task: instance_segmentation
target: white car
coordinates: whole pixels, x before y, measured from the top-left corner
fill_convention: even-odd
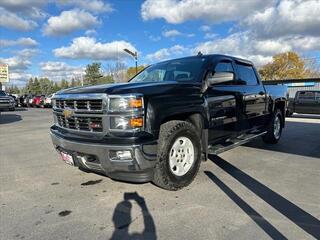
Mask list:
[[[53,94],[49,95],[44,98],[44,104],[43,102],[44,105],[42,106],[47,107],[52,107],[52,103],[51,99],[53,96]]]

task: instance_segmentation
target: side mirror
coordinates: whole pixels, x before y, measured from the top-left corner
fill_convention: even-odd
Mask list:
[[[230,72],[215,72],[213,76],[209,77],[208,80],[209,85],[214,85],[216,84],[229,82],[234,80],[234,73]]]

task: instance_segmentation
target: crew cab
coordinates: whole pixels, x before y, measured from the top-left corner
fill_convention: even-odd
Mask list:
[[[157,185],[168,190],[177,190],[189,185],[197,174],[201,161],[207,159],[208,154],[217,154],[261,136],[266,143],[277,143],[281,136],[282,130],[285,125],[285,115],[287,90],[285,86],[264,86],[252,62],[246,60],[224,55],[201,55],[161,62],[150,66],[135,76],[127,83],[102,85],[72,88],[56,93],[52,100],[54,123],[50,130],[53,143],[65,162],[86,171],[96,171],[112,178],[125,181],[140,182],[152,181]]]
[[[313,90],[310,90],[306,91],[297,91],[294,98],[289,100],[289,102],[287,110],[287,116],[292,116],[294,112],[295,113],[308,114],[320,114],[320,91]]]
[[[5,92],[1,90],[0,91],[0,111],[11,110],[9,111],[14,111],[15,109],[15,105],[16,103],[14,98],[10,96]]]

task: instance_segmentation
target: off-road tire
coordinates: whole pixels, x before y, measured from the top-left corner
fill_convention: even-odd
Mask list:
[[[282,113],[280,110],[281,109],[275,109],[275,112],[274,112],[270,121],[267,127],[267,132],[262,138],[264,142],[272,144],[275,144],[280,140],[282,133],[283,120]],[[278,137],[275,136],[274,131],[274,123],[277,117],[278,118],[279,118],[281,123],[280,132],[280,136]]]
[[[182,121],[175,121],[170,121],[161,125],[159,137],[158,148],[158,152],[157,163],[155,167],[154,174],[153,183],[162,188],[168,190],[175,191],[187,186],[193,181],[199,169],[201,160],[201,151],[200,134],[192,124],[188,122]],[[193,145],[194,149],[194,161],[190,169],[185,175],[181,176],[177,176],[171,172],[169,164],[169,154],[172,146],[175,140],[180,137],[186,137],[190,139]]]

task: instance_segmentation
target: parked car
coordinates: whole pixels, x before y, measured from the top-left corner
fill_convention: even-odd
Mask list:
[[[22,95],[19,97],[19,103],[21,107],[27,107],[27,103],[26,99],[28,95],[26,94]]]
[[[14,98],[10,96],[5,92],[1,90],[0,91],[0,111],[6,111],[4,110],[14,111],[15,109],[15,102]]]
[[[32,100],[32,106],[34,107],[39,107],[37,108],[42,107],[44,106],[44,97],[46,96],[42,95],[36,95],[38,96],[34,96]]]
[[[287,110],[287,116],[292,116],[294,112],[295,113],[308,114],[320,114],[320,91],[316,90],[310,90],[306,91],[297,91],[294,98],[289,100],[289,102]]]
[[[115,179],[138,182],[152,181],[157,185],[168,190],[178,190],[190,184],[196,176],[202,159],[206,160],[208,154],[217,154],[260,137],[267,143],[277,143],[280,139],[285,122],[287,86],[264,86],[252,62],[238,58],[222,55],[199,55],[159,63],[149,66],[125,84],[102,85],[67,89],[56,93],[53,99],[53,111],[55,123],[50,130],[53,143],[65,162],[85,170],[99,172]]]
[[[9,94],[8,96],[12,97],[15,101],[15,107],[18,107],[19,105],[19,101],[18,100],[19,98],[17,94]]]
[[[51,95],[49,95],[45,97],[44,96],[43,105],[45,107],[52,107],[51,100],[51,99],[53,95],[52,93]]]
[[[34,95],[32,94],[28,94],[25,99],[24,101],[27,106],[28,107],[32,107]]]

